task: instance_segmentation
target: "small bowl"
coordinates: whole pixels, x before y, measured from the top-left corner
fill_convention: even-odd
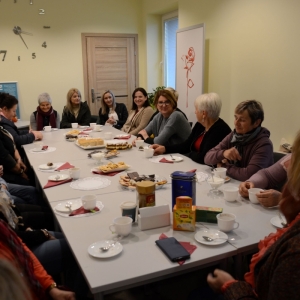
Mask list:
[[[104,157],[105,156],[104,153],[95,153],[91,155],[92,159],[95,160],[100,163]]]
[[[257,188],[250,188],[248,191],[249,195],[249,199],[252,203],[256,204],[259,203],[259,202],[257,198],[256,194],[260,193],[260,191],[264,191],[263,189]]]
[[[223,178],[218,178],[220,177],[213,176],[213,178],[211,177],[208,178],[207,181],[210,185],[212,189],[217,189],[223,185],[225,181]]]
[[[239,191],[238,187],[230,186],[229,186],[222,188],[222,190],[224,195],[224,199],[229,202],[233,202],[237,200],[238,194],[238,189]]]

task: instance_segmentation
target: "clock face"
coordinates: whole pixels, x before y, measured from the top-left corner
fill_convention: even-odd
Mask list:
[[[35,35],[32,33],[27,32],[24,30],[19,26],[14,26],[12,30],[14,34],[20,37],[20,41],[23,45],[25,47],[30,50],[31,50],[26,43],[26,35],[33,36]],[[0,50],[0,58],[3,63],[5,61],[8,50]],[[27,53],[24,55],[30,55],[32,59],[36,59],[38,56],[36,51],[35,51],[37,49],[31,49],[36,52]],[[42,16],[45,15],[45,9],[40,8],[39,10],[38,8],[38,14]],[[41,45],[45,50],[47,47],[47,42],[45,41],[41,41]],[[34,5],[33,1],[35,0],[30,0],[28,5]],[[19,61],[21,61],[21,57],[20,55],[15,58]],[[44,29],[49,29],[52,27],[48,26],[43,26]],[[13,0],[13,2],[17,4],[17,0]],[[20,48],[21,48],[21,44],[20,43]]]

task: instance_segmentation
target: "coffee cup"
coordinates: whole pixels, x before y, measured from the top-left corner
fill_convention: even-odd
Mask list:
[[[136,220],[136,209],[137,207],[136,202],[128,201],[124,201],[126,202],[122,202],[120,206],[122,212],[122,216],[126,216],[132,218],[133,222],[137,221]]]
[[[90,126],[93,131],[95,125],[97,124],[95,123],[90,123]]]
[[[69,174],[72,179],[76,179],[75,180],[80,178],[80,169],[78,168],[70,168],[69,170]]]
[[[265,190],[258,188],[251,188],[249,190],[248,189],[249,199],[252,203],[256,204],[260,203],[259,202],[256,195],[257,194]]]
[[[105,132],[104,134],[104,138],[107,140],[112,139],[112,132]]]
[[[79,128],[78,127],[78,123],[71,123],[73,129]]]
[[[85,195],[81,197],[83,208],[86,210],[91,210],[95,208],[96,206],[96,196],[94,195]]]
[[[146,158],[150,158],[153,157],[154,151],[154,149],[152,148],[144,148],[144,154]]]
[[[98,124],[95,124],[94,127],[94,129],[92,130],[97,131],[101,131],[101,128],[102,126]]]
[[[131,217],[125,216],[121,216],[123,217],[118,217],[113,220],[113,224],[110,225],[109,228],[110,229],[112,233],[116,233],[121,236],[127,236],[131,231],[132,227],[132,223],[133,219]]]
[[[228,232],[239,227],[239,223],[234,220],[236,220],[236,216],[234,214],[230,213],[221,213],[217,215],[217,219],[218,227],[221,231],[226,232]]]
[[[226,174],[227,170],[226,168],[218,167],[220,168],[215,168],[213,172],[215,177],[217,177],[221,178],[226,179]]]
[[[232,186],[226,186],[228,187],[224,187],[223,186],[222,191],[224,195],[224,199],[229,202],[233,202],[237,200],[238,194],[238,187]]]
[[[139,149],[139,148],[144,146],[144,140],[138,139],[136,139],[135,142],[137,148]]]
[[[45,132],[50,132],[52,127],[50,126],[44,126],[43,129]]]

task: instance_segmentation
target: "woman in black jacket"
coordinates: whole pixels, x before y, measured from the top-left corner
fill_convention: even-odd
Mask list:
[[[204,164],[204,157],[209,150],[218,145],[220,141],[231,132],[230,127],[219,117],[222,105],[219,95],[215,93],[210,93],[208,94],[204,94],[198,97],[195,101],[195,113],[198,121],[193,128],[191,133],[187,139],[182,143],[166,147],[156,144],[152,146],[155,150],[154,154],[157,155],[165,153],[179,153],[184,154],[189,157],[194,161],[201,164]]]
[[[104,124],[109,124],[118,129],[122,128],[128,117],[128,112],[126,106],[122,103],[116,103],[114,94],[109,90],[105,91],[107,92],[104,92],[101,98],[101,107],[99,111],[99,116],[97,120],[97,124],[106,125]]]

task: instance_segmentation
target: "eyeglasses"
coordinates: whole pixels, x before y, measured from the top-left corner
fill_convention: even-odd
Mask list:
[[[172,103],[170,101],[166,101],[164,102],[158,102],[157,105],[160,106],[164,106],[162,105],[168,106]]]

